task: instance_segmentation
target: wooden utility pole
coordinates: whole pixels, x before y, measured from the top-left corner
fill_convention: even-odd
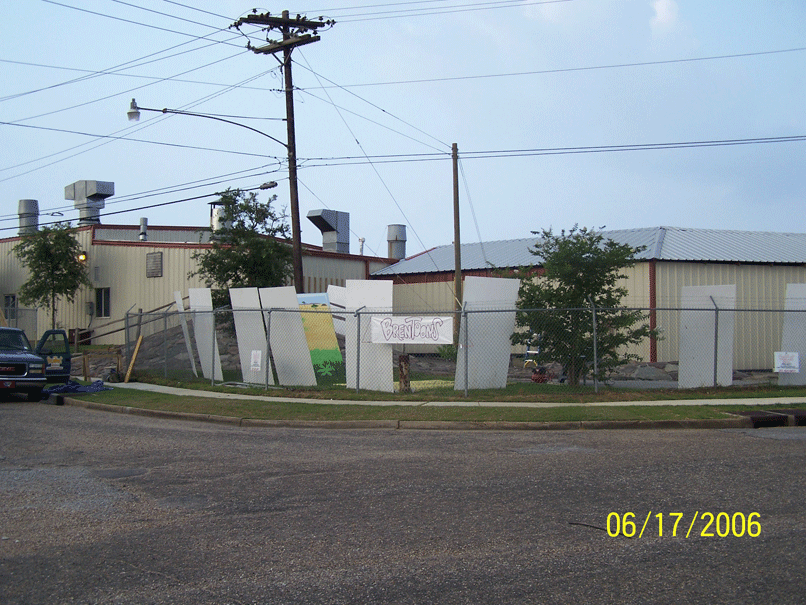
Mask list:
[[[253,47],[250,41],[246,47],[258,54],[276,54],[282,51],[283,55],[282,65],[284,74],[287,126],[287,143],[292,237],[292,259],[294,283],[297,293],[305,292],[302,262],[302,253],[297,174],[297,162],[295,138],[293,90],[291,54],[294,48],[320,40],[316,30],[333,25],[334,21],[310,20],[298,15],[291,19],[287,10],[279,17],[268,14],[251,14],[236,21],[232,26],[238,28],[244,24],[259,25],[267,32],[275,30],[282,34],[282,40],[272,40],[267,37],[267,46]]]
[[[454,222],[454,239],[455,273],[454,279],[455,315],[453,337],[454,345],[458,345],[460,322],[460,314],[462,307],[462,302],[463,298],[462,287],[461,253],[460,234],[459,197],[458,162],[458,147],[456,143],[452,143],[452,150],[453,176],[453,200]]]

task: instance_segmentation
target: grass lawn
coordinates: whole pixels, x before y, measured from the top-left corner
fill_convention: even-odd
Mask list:
[[[212,387],[208,381],[169,381],[148,378],[148,382],[199,390],[199,396],[178,396],[120,388],[93,394],[75,394],[70,396],[113,405],[244,418],[279,420],[374,420],[550,422],[572,422],[598,420],[669,420],[726,418],[739,411],[750,409],[745,406],[662,405],[658,406],[600,406],[602,402],[737,398],[770,398],[770,404],[752,409],[806,409],[806,404],[777,404],[775,398],[806,396],[805,388],[766,386],[685,390],[644,390],[601,388],[596,394],[592,387],[569,390],[567,386],[524,383],[512,383],[502,390],[471,391],[468,399],[439,377],[430,377],[421,384],[413,384],[415,392],[411,394],[384,393],[348,390],[342,386],[298,389],[278,388],[269,390],[218,385]],[[250,395],[273,395],[285,398],[367,401],[395,401],[400,404],[383,406],[247,400]],[[507,406],[507,402],[523,401],[557,403],[556,407],[530,408]],[[203,393],[209,390],[241,394],[245,398],[236,400],[208,398]],[[478,406],[453,406],[437,407],[423,406],[425,402],[469,401],[482,403]]]

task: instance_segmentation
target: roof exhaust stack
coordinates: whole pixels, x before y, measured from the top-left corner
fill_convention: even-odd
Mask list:
[[[147,241],[148,237],[147,230],[148,224],[147,226],[148,220],[146,217],[140,217],[140,224],[139,241]]]
[[[79,226],[94,225],[100,224],[100,211],[105,205],[105,199],[114,195],[114,183],[110,182],[81,180],[65,187],[65,199],[75,201],[74,207],[79,210]]]
[[[406,226],[398,224],[396,225],[388,225],[388,232],[387,236],[388,248],[388,258],[399,260],[406,258],[406,243],[407,239],[406,234]]]
[[[323,240],[323,251],[349,254],[350,229],[349,224],[349,213],[339,211],[324,209],[308,211],[307,218],[322,232]]]
[[[19,200],[18,208],[19,224],[19,235],[22,236],[38,232],[38,219],[39,215],[38,200],[30,199]]]

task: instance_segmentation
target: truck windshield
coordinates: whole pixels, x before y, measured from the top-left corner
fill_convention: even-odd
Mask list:
[[[24,333],[23,332],[9,331],[0,331],[0,350],[13,351],[29,351],[31,347]]]

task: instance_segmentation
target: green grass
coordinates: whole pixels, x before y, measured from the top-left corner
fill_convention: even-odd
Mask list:
[[[444,386],[425,389],[411,395],[349,391],[344,388],[290,389],[271,389],[268,394],[277,396],[366,401],[397,401],[400,405],[382,406],[299,402],[216,399],[203,396],[206,390],[236,393],[243,396],[267,394],[263,389],[245,389],[219,386],[213,387],[206,381],[180,382],[170,380],[170,385],[201,390],[198,396],[178,396],[121,388],[94,394],[76,394],[71,396],[113,405],[232,417],[274,420],[383,420],[501,422],[572,422],[601,420],[618,421],[645,421],[725,418],[749,408],[745,406],[660,405],[656,406],[604,406],[595,404],[607,401],[631,401],[703,399],[754,397],[805,396],[806,390],[799,388],[758,387],[741,389],[702,389],[691,391],[633,391],[609,389],[596,394],[592,392],[569,393],[567,387],[555,385],[511,384],[504,390],[472,391],[469,400],[486,402],[479,406],[457,406],[433,407],[421,405],[427,401],[466,401],[462,394]],[[508,401],[540,401],[557,403],[556,407],[529,408],[505,406]],[[751,409],[806,409],[806,404],[783,405],[771,399],[770,404]],[[563,405],[563,403],[584,403],[588,405]]]

